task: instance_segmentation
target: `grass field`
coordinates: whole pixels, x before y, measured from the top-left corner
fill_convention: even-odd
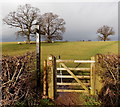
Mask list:
[[[42,43],[41,48],[42,51],[41,52],[42,61],[47,58],[48,55],[51,54],[55,55],[58,59],[59,54],[61,57],[61,59],[90,59],[90,57],[95,55],[99,53],[105,53],[103,54],[112,53],[118,54],[118,42],[116,41],[105,41],[107,42],[101,41],[93,41],[89,42],[89,41],[87,42],[65,42],[49,43]],[[2,54],[5,55],[10,55],[12,56],[17,55],[21,55],[29,51],[36,51],[36,45],[34,44],[24,44],[18,45],[17,42],[4,42],[1,44],[0,45],[2,45]]]
[[[87,42],[65,42],[49,43],[42,43],[41,46],[41,53],[42,63],[44,59],[47,59],[47,57],[49,54],[53,54],[54,55],[58,58],[59,54],[61,57],[61,59],[90,59],[90,57],[94,56],[99,53],[106,54],[111,53],[118,54],[118,42],[116,41],[105,41],[107,42],[101,41],[91,41]],[[36,51],[36,45],[34,44],[24,44],[18,45],[17,42],[8,42],[0,44],[0,48],[2,45],[2,54],[5,55],[10,55],[12,56],[17,55],[21,55],[29,51],[34,52],[32,51]],[[85,105],[94,105],[98,103],[91,97],[86,96],[86,98],[85,99],[85,94],[83,97],[81,93],[80,96],[81,97],[77,97],[83,100],[79,100],[85,102]],[[101,85],[99,84],[98,86],[100,87]],[[84,75],[88,75],[86,74],[84,73]],[[70,66],[72,66],[71,64]],[[42,69],[41,70],[42,72]],[[74,73],[75,75],[75,72]],[[82,74],[83,76],[83,73]]]

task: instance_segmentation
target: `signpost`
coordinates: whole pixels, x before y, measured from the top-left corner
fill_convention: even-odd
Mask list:
[[[37,29],[36,38],[36,52],[37,50],[36,56],[37,64],[36,62],[37,72],[37,88],[40,89],[41,85],[41,73],[40,69],[41,63],[40,64],[41,59],[40,55],[41,49],[41,40],[40,29],[40,25],[37,25]]]

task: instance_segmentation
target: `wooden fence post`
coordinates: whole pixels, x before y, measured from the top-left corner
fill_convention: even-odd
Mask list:
[[[98,94],[101,90],[103,86],[101,77],[100,76],[97,71],[96,73],[95,71],[95,89],[96,93],[94,94]],[[100,66],[98,65],[98,61],[99,59],[97,54],[95,57],[96,64],[95,65],[96,69],[99,69],[96,67]]]
[[[47,62],[48,72],[48,77],[47,75],[48,79],[48,97],[53,100],[55,99],[57,90],[56,91],[56,86],[57,82],[56,81],[56,59],[53,55],[49,55],[51,56],[48,56]]]
[[[95,63],[91,63],[91,67],[90,76],[90,80],[91,88],[90,93],[91,95],[95,95]],[[91,57],[91,60],[95,61],[95,57]]]
[[[47,74],[47,60],[44,60],[44,66],[43,79],[43,98],[47,98],[48,96],[48,89],[47,91],[48,87]]]

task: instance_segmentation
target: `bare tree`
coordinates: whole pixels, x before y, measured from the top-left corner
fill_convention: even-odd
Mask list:
[[[65,31],[65,26],[64,28],[65,23],[64,19],[60,18],[59,17],[58,15],[51,13],[46,13],[42,15],[42,22],[41,31],[44,32],[45,35],[44,36],[45,40],[49,43],[50,43],[55,40],[62,40],[62,38],[63,40],[62,35]]]
[[[108,36],[116,34],[115,33],[113,30],[113,28],[106,25],[104,25],[104,26],[99,28],[97,31],[97,33],[101,34],[103,36],[98,36],[99,39],[104,41],[109,40],[110,40],[108,37]]]
[[[18,11],[11,12],[2,20],[6,23],[4,24],[10,25],[10,26],[19,28],[19,29],[16,33],[19,37],[19,35],[21,36],[25,36],[27,37],[27,41],[30,42],[30,36],[34,34],[31,33],[35,30],[32,29],[34,29],[34,25],[36,25],[37,21],[40,16],[40,10],[37,8],[33,7],[29,4],[26,4],[22,6],[20,5],[17,10]]]

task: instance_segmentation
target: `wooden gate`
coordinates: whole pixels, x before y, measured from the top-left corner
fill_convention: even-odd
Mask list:
[[[44,61],[44,79],[43,77],[44,85],[43,92],[44,96],[48,96],[49,98],[54,99],[56,98],[57,92],[81,92],[88,93],[92,95],[95,95],[95,58],[93,57],[91,57],[91,60],[60,60],[62,59],[56,60],[56,59],[53,55],[49,55],[47,60]],[[89,67],[71,67],[72,63],[80,65],[81,64],[88,64],[89,62]],[[66,89],[65,86],[74,86],[78,86],[82,88],[80,89]],[[75,82],[73,84],[72,80],[71,82],[64,82],[63,79],[74,79]],[[86,73],[90,74],[88,75],[80,75],[78,72],[81,71],[85,74]],[[59,87],[57,86],[64,86],[62,89]],[[79,75],[77,75],[73,72],[76,72]],[[69,62],[69,66],[67,65]],[[67,73],[62,73],[65,72]],[[87,79],[88,81],[85,80]]]

